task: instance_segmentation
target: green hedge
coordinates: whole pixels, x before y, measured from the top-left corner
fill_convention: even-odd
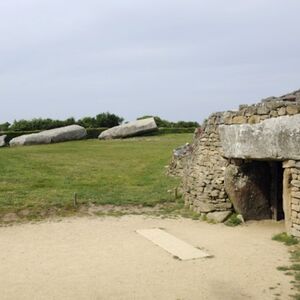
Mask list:
[[[165,128],[161,127],[160,129],[159,127],[159,134],[167,134],[184,133],[194,133],[196,128],[195,127],[185,128]]]
[[[104,131],[108,129],[109,128],[87,128],[86,131],[87,131],[87,135],[86,139],[97,139],[100,134]]]
[[[142,136],[149,136],[160,135],[169,134],[188,133],[194,133],[195,129],[196,128],[165,128],[161,127],[158,131],[142,134]],[[8,142],[12,139],[19,136],[27,134],[37,133],[41,131],[9,131],[7,132],[0,132],[0,135],[7,135],[6,142]],[[108,129],[106,128],[87,128],[87,134],[86,139],[97,139],[100,134],[104,131]]]
[[[36,133],[41,132],[39,131],[10,131],[6,132],[0,132],[0,135],[7,135],[7,136],[5,140],[7,143],[14,138],[22,135]]]
[[[168,128],[162,127],[157,131],[151,132],[142,134],[142,136],[153,136],[157,135],[174,134],[190,133],[194,133],[196,128]]]

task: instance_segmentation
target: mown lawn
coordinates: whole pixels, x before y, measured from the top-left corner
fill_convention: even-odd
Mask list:
[[[178,185],[178,180],[165,176],[165,167],[170,162],[172,149],[191,140],[192,134],[175,134],[155,137],[139,138],[123,140],[102,141],[96,140],[88,140],[47,145],[0,149],[0,214],[28,209],[36,211],[53,207],[65,209],[73,205],[74,192],[78,194],[78,204],[94,203],[99,204],[113,204],[117,205],[130,204],[154,205],[158,203],[170,201],[175,197],[167,191]]]

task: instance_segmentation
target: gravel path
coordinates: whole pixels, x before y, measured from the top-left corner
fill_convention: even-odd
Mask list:
[[[221,300],[256,299],[260,300],[276,298],[275,294],[280,294],[279,299],[287,299],[291,291],[289,282],[291,278],[276,270],[277,266],[288,264],[289,255],[285,246],[271,240],[272,235],[284,230],[283,224],[268,222],[256,222],[230,229],[222,224],[214,225],[187,219],[164,219],[139,216],[126,216],[121,218],[106,217],[102,218],[72,218],[57,222],[52,221],[35,224],[16,225],[0,228],[0,299],[31,299],[159,299],[198,299]],[[188,261],[179,261],[157,246],[137,234],[134,230],[159,227],[192,245],[204,248],[213,258]]]

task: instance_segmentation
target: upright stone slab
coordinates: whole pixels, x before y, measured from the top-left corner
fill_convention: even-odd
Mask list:
[[[138,120],[114,127],[102,132],[99,136],[99,139],[110,139],[123,138],[130,137],[138,135],[149,132],[152,132],[158,130],[158,128],[155,122],[154,118],[148,118],[146,119]]]
[[[85,137],[87,133],[85,129],[78,125],[71,125],[60,128],[48,130],[37,133],[27,135],[23,135],[15,138],[10,141],[10,146],[14,147],[15,146],[35,145],[40,144],[47,144],[60,142],[73,140],[77,140],[81,139]]]
[[[268,162],[253,162],[248,164],[244,164],[240,166],[230,165],[226,168],[225,175],[225,189],[234,207],[235,211],[242,215],[245,220],[252,220],[269,219],[271,215],[270,204],[269,206],[270,192],[270,176]]]
[[[232,158],[250,159],[277,160],[293,159],[298,160],[300,159],[300,153],[299,149],[300,141],[300,115],[296,115],[292,116],[283,116],[281,117],[268,119],[258,124],[227,125],[223,125],[219,127],[221,143],[225,157]]]

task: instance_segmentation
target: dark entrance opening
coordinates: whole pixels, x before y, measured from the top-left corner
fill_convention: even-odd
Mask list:
[[[283,173],[282,162],[278,161],[251,161],[248,163],[246,163],[246,169],[253,189],[252,192],[252,200],[249,205],[253,205],[257,210],[258,215],[254,219],[273,219],[278,221],[284,219],[283,200]]]
[[[282,162],[278,161],[251,161],[250,164],[249,169],[252,170],[252,179],[253,187],[257,189],[256,196],[260,198],[261,208],[265,206],[265,214],[268,210],[268,212],[265,216],[269,215],[268,219],[269,218],[279,221],[284,219],[283,200],[283,173]],[[262,208],[261,212],[264,210]]]
[[[228,195],[231,200],[236,211],[244,216],[245,220],[254,220],[269,219],[280,220],[285,219],[283,207],[283,173],[282,162],[278,161],[245,160],[244,160],[231,160],[231,164],[226,168],[225,177],[225,188]]]

